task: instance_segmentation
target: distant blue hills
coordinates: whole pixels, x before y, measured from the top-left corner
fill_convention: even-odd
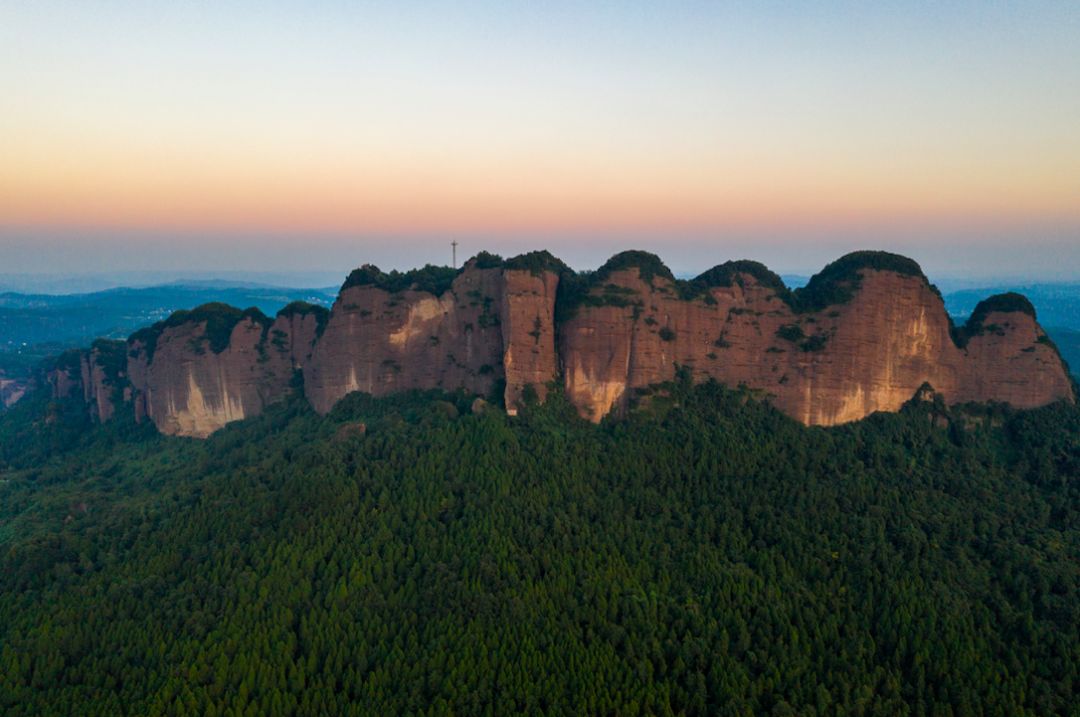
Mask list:
[[[256,307],[271,317],[286,304],[299,300],[328,307],[336,297],[337,287],[315,288],[287,288],[261,285],[256,283],[212,279],[192,282],[184,281],[158,286],[139,288],[116,288],[88,293],[68,294],[29,294],[13,292],[0,293],[0,371],[9,376],[25,375],[38,361],[72,347],[87,345],[96,338],[124,339],[138,329],[165,318],[176,310],[189,309],[210,302],[221,302],[243,308]]]

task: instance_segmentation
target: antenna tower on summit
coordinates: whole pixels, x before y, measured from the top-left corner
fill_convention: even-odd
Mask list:
[[[451,241],[452,251],[452,268],[456,269],[457,266],[456,261],[456,249],[459,243],[455,240]]]

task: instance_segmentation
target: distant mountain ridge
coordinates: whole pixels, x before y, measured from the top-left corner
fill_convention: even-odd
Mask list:
[[[205,283],[183,283],[141,288],[122,287],[81,294],[27,294],[11,292],[0,293],[0,367],[13,375],[26,375],[34,364],[65,349],[87,345],[96,338],[124,339],[138,329],[164,319],[175,311],[213,302],[253,306],[272,314],[293,301],[303,300],[313,304],[330,305],[337,289],[297,289],[277,287],[238,286],[231,282],[212,280]]]
[[[307,302],[291,302],[271,317],[256,308],[242,310],[218,302],[176,314],[119,342],[97,341],[91,349],[65,353],[47,379],[56,398],[81,397],[102,421],[130,403],[136,420],[150,420],[164,433],[204,437],[230,422],[259,414],[265,407],[300,389],[317,412],[325,413],[347,394],[359,391],[378,396],[411,389],[461,390],[502,403],[511,414],[557,387],[584,416],[595,422],[651,400],[661,385],[678,377],[752,388],[793,418],[810,425],[832,425],[860,419],[876,411],[895,411],[930,386],[946,403],[1001,402],[1023,409],[1075,398],[1072,384],[1056,348],[1036,321],[1034,307],[1022,296],[1007,293],[981,301],[964,327],[952,325],[941,296],[913,260],[884,252],[855,252],[829,264],[802,288],[790,290],[779,277],[755,261],[726,262],[690,280],[677,280],[657,256],[636,250],[617,254],[595,272],[576,273],[545,250],[507,259],[481,252],[460,269],[430,266],[410,272],[385,272],[368,265],[349,275],[330,310]]]

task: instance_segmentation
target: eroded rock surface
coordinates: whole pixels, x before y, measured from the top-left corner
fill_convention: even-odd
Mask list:
[[[503,345],[500,312],[502,289],[502,270],[473,268],[461,272],[447,290],[438,295],[418,290],[391,292],[374,285],[344,287],[333,307],[325,331],[316,346],[304,373],[306,394],[317,412],[326,413],[346,394],[359,390],[377,396],[410,389],[461,389],[484,396],[490,393],[496,381],[504,377],[502,362]]]
[[[923,277],[869,268],[860,270],[849,300],[809,311],[791,305],[776,288],[751,275],[739,275],[727,286],[715,286],[690,299],[680,298],[675,281],[656,276],[644,281],[635,267],[611,273],[563,327],[560,337],[566,392],[583,416],[595,421],[613,411],[625,411],[635,396],[647,393],[652,385],[673,379],[681,366],[697,381],[711,378],[731,386],[745,385],[766,395],[785,413],[808,425],[832,425],[860,419],[876,411],[897,411],[926,382],[950,403],[1001,401],[1023,409],[1073,399],[1071,385],[1061,361],[1032,316],[1024,312],[992,313],[982,321],[986,328],[959,346],[941,298]]]
[[[120,343],[97,342],[92,350],[65,354],[47,378],[55,398],[82,397],[101,421],[115,415],[118,401],[132,400],[136,420],[150,419],[165,434],[204,437],[230,422],[253,416],[301,387],[315,410],[325,414],[345,395],[358,390],[378,396],[411,389],[460,390],[489,398],[499,390],[508,412],[514,413],[529,395],[543,401],[551,384],[561,381],[568,398],[590,421],[621,413],[679,374],[754,389],[788,415],[808,425],[832,425],[860,419],[876,411],[896,411],[927,385],[947,404],[996,401],[1024,409],[1075,398],[1068,374],[1025,298],[1007,294],[983,301],[966,327],[952,327],[941,298],[913,261],[885,253],[857,252],[830,264],[803,289],[792,292],[773,274],[755,262],[728,262],[690,282],[677,281],[653,255],[626,251],[592,274],[576,275],[544,251],[506,261],[480,254],[459,271],[431,266],[405,275],[365,266],[352,273],[330,311],[300,303],[285,307],[273,321],[259,313],[214,304],[177,315]]]

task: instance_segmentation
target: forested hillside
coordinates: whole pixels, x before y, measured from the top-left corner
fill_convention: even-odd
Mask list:
[[[518,711],[560,714],[997,715],[1076,713],[1080,688],[1080,409],[1062,404],[1019,414],[993,408],[950,413],[932,402],[835,428],[806,428],[742,392],[681,384],[626,420],[589,425],[557,395],[511,419],[498,410],[471,410],[471,397],[413,393],[380,401],[355,393],[321,418],[299,397],[201,441],[165,437],[122,420],[91,428],[74,409],[31,398],[0,418],[0,712],[7,715],[507,714]]]

